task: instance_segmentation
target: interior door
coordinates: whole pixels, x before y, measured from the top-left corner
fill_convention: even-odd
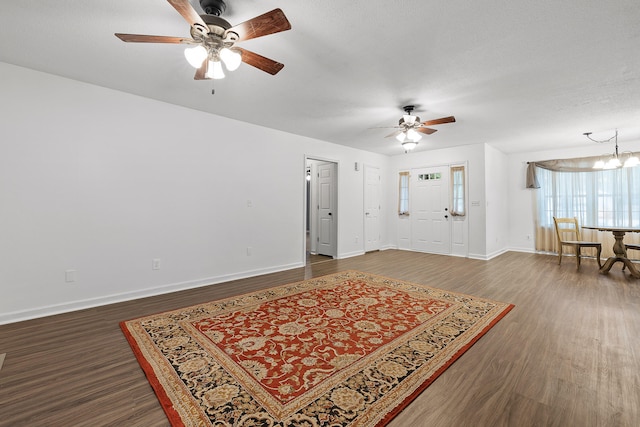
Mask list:
[[[380,221],[379,217],[380,207],[380,178],[379,169],[375,167],[365,165],[364,169],[365,181],[364,201],[365,205],[364,230],[365,252],[375,251],[380,249]]]
[[[432,253],[449,254],[451,250],[451,236],[449,208],[449,171],[447,166],[416,169],[411,172],[411,225],[412,230],[411,237],[413,250]]]
[[[318,212],[317,219],[318,223],[317,248],[317,254],[324,255],[335,257],[337,256],[337,214],[336,209],[337,197],[336,190],[337,186],[336,181],[336,164],[331,162],[318,164],[318,194],[318,203],[317,208]]]

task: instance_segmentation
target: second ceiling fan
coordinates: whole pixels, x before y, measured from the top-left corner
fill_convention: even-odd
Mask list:
[[[151,43],[186,44],[190,46],[185,51],[185,56],[190,64],[196,68],[195,79],[200,80],[224,78],[223,63],[228,71],[233,71],[243,62],[273,75],[277,74],[285,65],[248,50],[236,46],[237,43],[291,29],[291,25],[281,9],[276,9],[234,26],[219,16],[227,8],[224,0],[200,0],[200,4],[204,11],[205,15],[199,15],[187,0],[167,0],[171,5],[180,13],[190,26],[191,38],[134,34],[114,33],[117,37],[126,42]]]
[[[420,134],[425,134],[430,135],[437,131],[437,129],[430,128],[430,126],[455,122],[456,121],[454,116],[450,116],[421,122],[419,117],[411,114],[416,107],[412,105],[408,105],[402,108],[406,112],[399,120],[398,126],[393,126],[393,128],[399,129],[385,137],[396,137],[397,140],[402,143],[403,148],[407,151],[413,150],[422,136]]]

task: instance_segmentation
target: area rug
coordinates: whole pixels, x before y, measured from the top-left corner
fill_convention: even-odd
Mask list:
[[[122,322],[121,327],[173,426],[267,426],[271,427],[332,426],[381,426],[389,422],[511,309],[513,305],[356,271],[346,271],[340,273]]]

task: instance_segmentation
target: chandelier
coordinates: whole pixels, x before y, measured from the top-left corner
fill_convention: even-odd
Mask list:
[[[611,155],[607,155],[595,162],[592,169],[614,169],[624,167],[632,167],[640,165],[640,160],[631,151],[626,151],[619,153],[617,138],[618,138],[618,132],[616,129],[614,136],[605,140],[596,140],[591,137],[592,132],[587,132],[583,134],[589,139],[597,143],[605,143],[614,140],[615,142],[615,150]]]

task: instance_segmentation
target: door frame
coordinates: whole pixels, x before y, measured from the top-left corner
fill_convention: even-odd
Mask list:
[[[306,181],[307,169],[307,162],[310,160],[320,162],[329,162],[335,164],[335,186],[336,190],[335,199],[335,215],[332,216],[336,222],[335,233],[335,254],[334,259],[338,259],[340,251],[339,248],[340,245],[338,237],[340,234],[340,223],[339,219],[340,215],[339,202],[339,177],[340,163],[338,160],[319,156],[305,154],[304,157],[302,172],[303,185],[303,205],[302,216],[303,220],[302,235],[302,255],[303,265],[306,265],[306,251],[307,253],[306,237],[307,229],[306,231],[307,212],[307,196],[308,198]],[[312,174],[311,181],[314,182],[313,172]]]

